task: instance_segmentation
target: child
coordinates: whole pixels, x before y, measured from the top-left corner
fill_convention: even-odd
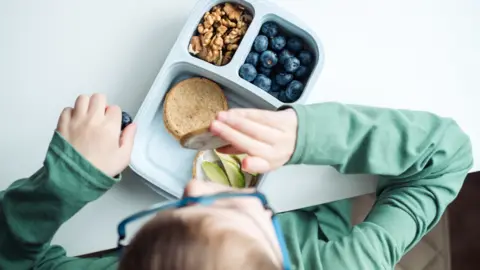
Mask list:
[[[279,230],[272,222],[272,213],[255,197],[224,198],[209,205],[192,204],[159,212],[141,229],[121,255],[84,259],[66,257],[63,248],[50,245],[50,241],[59,226],[87,204],[100,196],[120,179],[114,177],[128,165],[136,125],[130,125],[120,134],[120,109],[115,106],[106,107],[105,97],[99,94],[91,97],[79,96],[73,109],[65,109],[61,115],[42,168],[28,179],[18,180],[1,194],[0,239],[0,269],[7,269],[182,269],[272,269],[281,270],[290,260],[292,269],[392,269],[402,256],[418,242],[439,220],[446,208],[457,195],[472,164],[472,153],[469,139],[452,120],[439,117],[429,113],[375,108],[328,103],[309,105],[296,105],[274,112],[251,109],[236,109],[220,113],[209,129],[232,144],[220,151],[227,153],[246,153],[250,156],[241,163],[244,169],[251,172],[266,172],[288,164],[307,164],[330,165],[343,173],[365,173],[379,175],[376,204],[364,222],[352,228],[350,226],[348,201],[342,201],[276,215],[283,230],[283,235],[275,235]],[[231,190],[223,186],[193,180],[185,187],[185,196],[205,196]],[[253,189],[235,192],[254,193]],[[300,183],[302,179],[291,179]]]

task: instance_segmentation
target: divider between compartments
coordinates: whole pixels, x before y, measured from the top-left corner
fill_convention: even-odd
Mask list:
[[[254,41],[260,30],[262,23],[262,19],[266,14],[263,8],[263,4],[257,3],[260,1],[249,1],[255,10],[255,13],[252,21],[245,35],[239,45],[239,46],[230,63],[223,67],[234,68],[238,78],[239,77],[238,72],[240,68],[244,63],[247,56],[250,51]]]

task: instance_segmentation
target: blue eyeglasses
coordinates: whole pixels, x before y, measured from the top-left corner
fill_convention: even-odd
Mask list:
[[[256,198],[260,200],[265,209],[272,211],[272,221],[280,247],[283,259],[283,270],[290,270],[291,268],[290,260],[283,233],[277,217],[270,207],[264,194],[257,192],[252,193],[220,193],[208,196],[192,197],[185,197],[180,200],[160,203],[153,205],[147,209],[132,215],[120,222],[117,228],[118,236],[117,249],[121,250],[125,247],[124,243],[126,236],[126,228],[127,224],[152,214],[171,209],[175,209],[185,207],[194,204],[198,204],[206,206],[212,205],[215,201],[223,199],[240,198]]]

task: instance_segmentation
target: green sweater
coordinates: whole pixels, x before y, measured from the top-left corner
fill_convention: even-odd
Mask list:
[[[426,234],[438,221],[448,205],[457,195],[468,171],[472,165],[472,153],[469,139],[452,120],[443,118],[427,113],[342,105],[335,102],[304,106],[294,106],[299,118],[298,136],[295,152],[289,164],[315,164],[330,165],[343,173],[365,173],[379,175],[380,179],[377,190],[377,200],[372,210],[364,222],[351,229],[348,200],[281,214],[280,218],[294,269],[392,269],[402,256]],[[60,225],[71,217],[85,205],[99,197],[115,184],[115,180],[102,174],[78,154],[59,134],[54,133],[43,167],[29,178],[16,181],[6,190],[0,193],[0,269],[117,269],[117,257],[113,256],[86,259],[67,257],[62,247],[50,246],[50,241]]]

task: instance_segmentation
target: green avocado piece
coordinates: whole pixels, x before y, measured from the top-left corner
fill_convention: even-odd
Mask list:
[[[219,157],[223,164],[224,161],[228,161],[235,164],[235,163],[238,164],[239,167],[241,163],[235,158],[235,155],[230,155],[219,153],[218,151],[214,150],[215,154]]]
[[[230,186],[230,183],[224,171],[216,164],[211,162],[205,161],[200,165],[210,181],[218,183],[225,185]]]
[[[241,170],[240,166],[236,163],[233,163],[228,160],[222,160],[222,162],[229,180],[231,186],[238,188],[244,188],[245,186],[245,177]]]
[[[236,159],[235,155],[229,155],[220,153],[215,150],[216,155],[220,158],[220,162],[221,161],[231,185],[231,186],[239,188],[244,188],[245,186],[245,177],[241,170],[241,166],[237,159]]]

